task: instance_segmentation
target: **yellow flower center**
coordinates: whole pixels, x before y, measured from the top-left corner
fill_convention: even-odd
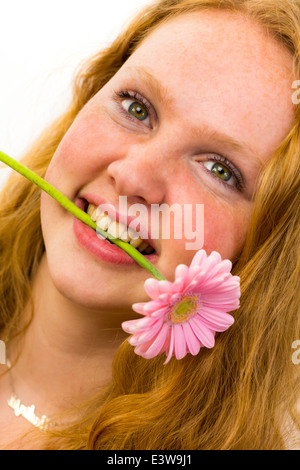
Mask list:
[[[184,322],[188,320],[196,313],[198,305],[198,300],[199,300],[197,295],[187,294],[180,299],[172,305],[170,312],[170,320],[174,323],[180,323]]]

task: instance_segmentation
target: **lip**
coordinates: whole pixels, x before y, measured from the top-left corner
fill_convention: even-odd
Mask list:
[[[110,215],[112,219],[127,226],[127,227],[137,218],[127,214],[128,207],[125,208],[126,213],[120,213],[117,209],[117,204],[110,203],[100,196],[94,194],[86,193],[79,196],[83,199],[89,203],[94,204],[96,207],[105,205],[105,209],[108,208],[108,215]],[[159,256],[159,248],[156,242],[152,239],[146,226],[140,223],[141,217],[139,217],[139,224],[138,235],[154,249]],[[109,214],[111,210],[111,215]]]
[[[73,226],[73,230],[78,243],[97,258],[107,263],[119,265],[132,265],[136,264],[138,266],[134,259],[129,256],[124,250],[104,239],[99,238],[95,230],[85,224],[75,217],[74,216]],[[75,205],[85,211],[86,201],[94,203],[85,198],[76,198]],[[145,255],[146,259],[154,265],[157,261],[159,256],[155,253],[149,255]]]

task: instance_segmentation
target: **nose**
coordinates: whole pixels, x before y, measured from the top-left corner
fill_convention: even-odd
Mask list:
[[[165,199],[167,187],[163,167],[163,162],[161,152],[159,152],[152,146],[140,145],[136,145],[126,152],[126,156],[116,159],[109,164],[107,171],[115,190],[118,195],[125,195],[133,202],[137,202],[145,204],[162,204]]]

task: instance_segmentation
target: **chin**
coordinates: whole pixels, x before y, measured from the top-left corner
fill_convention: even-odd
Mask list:
[[[120,313],[124,311],[132,312],[132,303],[149,300],[143,288],[143,282],[141,286],[128,286],[128,281],[127,283],[108,274],[99,272],[99,264],[97,270],[93,271],[92,267],[83,262],[78,259],[74,262],[74,258],[68,256],[66,252],[60,255],[56,252],[56,256],[50,249],[47,253],[47,268],[51,281],[54,290],[53,295],[57,293],[74,304],[81,308],[95,311],[108,310],[116,310]],[[61,261],[63,255],[64,262],[62,264]]]

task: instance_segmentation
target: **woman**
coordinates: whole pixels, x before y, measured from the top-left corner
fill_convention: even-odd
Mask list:
[[[3,190],[1,204],[1,339],[5,340],[12,369],[1,377],[1,448],[102,449],[282,449],[295,447],[299,428],[297,401],[299,397],[299,368],[291,361],[293,341],[299,338],[298,292],[299,280],[299,108],[292,101],[292,85],[299,75],[300,28],[300,2],[244,0],[204,1],[162,0],[144,9],[108,48],[88,62],[76,77],[73,102],[64,115],[45,132],[23,161],[77,204],[117,203],[119,196],[127,196],[128,207],[138,202],[149,208],[151,204],[204,204],[205,248],[208,254],[214,250],[234,262],[233,272],[241,277],[241,307],[234,313],[235,325],[217,337],[215,347],[163,365],[163,355],[147,360],[136,354],[121,326],[121,322],[140,317],[132,311],[131,304],[148,300],[143,285],[149,274],[137,265],[106,258],[87,241],[89,235],[75,234],[72,216],[39,189],[14,175]],[[175,268],[180,263],[189,264],[195,252],[185,250],[185,239],[156,239],[153,264],[172,282]],[[33,440],[26,433],[33,427],[6,405],[13,389],[24,404],[34,403],[37,415],[60,416],[46,431],[37,431]]]

